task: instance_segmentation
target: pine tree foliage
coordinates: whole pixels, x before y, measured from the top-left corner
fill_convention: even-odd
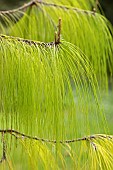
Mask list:
[[[105,17],[100,14],[93,11],[82,10],[87,9],[91,10],[91,6],[95,7],[96,6],[94,2],[85,1],[75,2],[71,3],[71,1],[60,1],[62,2],[53,1],[48,3],[44,2],[36,1],[37,2],[28,9],[29,5],[26,7],[27,11],[20,20],[18,19],[21,13],[22,16],[22,11],[13,11],[9,14],[5,13],[1,13],[2,18],[7,25],[9,25],[9,30],[6,31],[10,35],[17,36],[30,39],[47,42],[53,41],[54,37],[54,33],[57,27],[57,21],[60,16],[62,19],[62,35],[65,40],[69,42],[73,43],[79,47],[89,58],[93,66],[98,79],[101,86],[103,86],[103,82],[105,84],[103,88],[107,87],[109,74],[112,77],[113,65],[112,57],[113,47],[112,28],[109,22]],[[4,28],[2,24],[1,29],[4,34]],[[19,20],[16,25],[14,24],[17,20]],[[73,7],[66,6],[70,4]],[[80,5],[81,5],[83,9],[80,9]],[[77,6],[79,8],[74,8]],[[27,28],[25,27],[27,23]],[[90,6],[89,8],[88,3]],[[106,46],[105,43],[103,43],[106,42]],[[12,21],[13,18],[13,23]],[[86,40],[87,37],[87,42]]]
[[[2,134],[1,151],[2,154],[0,168],[5,169],[53,169],[89,169],[93,170],[104,169],[113,170],[113,137],[108,135],[100,135],[103,133],[108,134],[106,119],[100,105],[98,81],[107,87],[108,81],[108,71],[112,75],[113,66],[112,55],[113,48],[112,31],[112,27],[105,17],[95,11],[97,7],[98,3],[91,0],[85,1],[83,0],[74,2],[65,0],[60,1],[56,0],[42,1],[32,1],[17,9],[13,10],[0,12],[1,21],[0,26],[0,114],[0,133]],[[62,26],[58,24],[58,17],[62,17]],[[63,38],[59,39],[61,34]]]
[[[97,121],[101,119],[101,115],[96,108],[98,103],[97,94],[96,96],[97,83],[92,69],[84,54],[75,46],[67,42],[63,41],[57,47],[53,46],[47,47],[42,43],[33,44],[33,45],[26,44],[27,40],[24,43],[24,40],[1,35],[1,76],[1,102],[2,113],[4,113],[3,118],[6,122],[3,128],[10,128],[11,125],[13,129],[18,129],[22,132],[24,128],[26,132],[33,131],[31,127],[36,127],[37,131],[37,134],[41,133],[48,134],[48,128],[51,135],[50,137],[58,135],[61,138],[63,133],[67,136],[68,133],[66,129],[70,128],[76,131],[75,136],[79,133],[84,131],[84,135],[88,133],[88,126],[82,130],[79,122],[79,128],[78,133],[76,129],[78,120],[76,118],[76,105],[80,106],[78,107],[83,113],[84,124],[89,124],[87,119],[88,113],[92,111],[97,112],[97,120],[94,125],[95,129],[98,123]],[[94,110],[88,103],[92,100],[94,104]],[[68,122],[66,126],[64,125],[65,120],[66,118]],[[62,130],[57,132],[58,126]],[[56,132],[53,130],[56,123]],[[91,95],[87,92],[92,91]],[[86,103],[84,103],[84,99],[86,99]],[[38,127],[34,126],[38,123]],[[73,129],[73,125],[76,127]],[[97,129],[99,130],[99,126]]]

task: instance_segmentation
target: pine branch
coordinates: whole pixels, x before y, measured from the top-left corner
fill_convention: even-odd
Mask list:
[[[31,46],[32,45],[37,46],[35,47],[39,46],[46,47],[50,47],[55,46],[55,42],[51,42],[47,43],[43,42],[39,42],[31,40],[21,38],[17,37],[10,36],[4,35],[1,34],[0,37],[1,42],[3,40],[1,39],[15,40],[19,42],[24,43]],[[58,44],[58,43],[57,42],[57,44]]]
[[[36,46],[35,47],[39,46],[40,47],[45,47],[45,48],[49,47],[53,47],[59,45],[60,42],[61,44],[60,39],[60,33],[58,38],[56,41],[56,38],[54,42],[49,42],[47,43],[43,42],[39,42],[31,40],[21,38],[17,37],[10,36],[4,35],[1,34],[0,37],[1,42],[3,39],[14,40],[19,42],[24,43],[31,46],[32,45]]]
[[[25,134],[18,131],[12,129],[8,129],[2,130],[0,128],[0,133],[4,133],[5,134],[7,133],[12,135],[16,137],[17,138],[24,138],[22,139],[26,138],[34,140],[37,140],[42,142],[51,143],[57,143],[57,142],[56,140],[52,140],[41,138],[35,137],[28,135]],[[63,140],[57,141],[62,144],[68,143],[72,143],[80,141],[88,141],[92,143],[92,141],[90,140],[95,139],[108,139],[110,140],[111,139],[112,141],[113,137],[113,136],[102,134],[97,134],[93,135],[85,137],[74,139],[70,140],[66,140],[62,141]]]
[[[31,2],[27,3],[20,7],[12,10],[2,11],[0,11],[0,15],[5,14],[12,14],[16,12],[23,11],[24,11],[29,7],[34,5],[38,6],[40,4],[46,6],[48,6],[62,9],[63,10],[72,10],[78,13],[82,13],[91,15],[95,15],[95,12],[97,11],[92,11],[94,10],[90,11],[81,9],[73,7],[70,7],[62,5],[58,5],[53,3],[49,3],[43,2],[40,0],[32,0],[34,1],[29,1]]]

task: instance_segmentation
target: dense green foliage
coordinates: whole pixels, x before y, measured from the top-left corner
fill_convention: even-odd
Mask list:
[[[107,19],[98,13],[91,11],[85,11],[81,9],[77,8],[61,6],[57,5],[56,7],[54,4],[55,2],[49,5],[48,3],[41,4],[37,2],[37,5],[31,6],[19,21],[20,12],[22,15],[22,12],[20,11],[13,12],[8,15],[7,13],[1,15],[2,19],[9,28],[10,29],[6,31],[2,24],[0,29],[3,34],[7,31],[7,34],[10,35],[22,37],[24,38],[47,42],[53,41],[54,37],[54,33],[57,27],[58,18],[61,17],[62,19],[62,35],[65,40],[69,42],[73,43],[79,47],[88,57],[93,65],[97,78],[102,87],[104,83],[104,89],[108,86],[108,77],[112,75],[113,69],[113,64],[112,57],[113,47],[112,28],[110,24]],[[76,2],[75,6],[79,7],[79,5],[84,6],[85,4],[89,10],[90,8],[88,4],[92,5],[88,2],[88,3],[84,2]],[[68,5],[69,1],[63,1],[59,2]],[[13,23],[19,20],[15,25]],[[12,19],[8,20],[10,16]]]
[[[92,6],[96,8],[94,0],[84,2],[84,0],[74,2],[63,0],[61,1],[56,0],[42,3],[39,1],[33,1],[18,9],[11,11],[0,11],[1,22],[0,25],[0,110],[0,118],[1,122],[0,127],[2,135],[3,153],[1,168],[18,169],[66,169],[89,169],[93,170],[104,169],[113,170],[113,141],[112,136],[102,135],[97,134],[108,134],[107,122],[101,106],[101,99],[99,93],[99,88],[107,89],[108,83],[108,77],[112,76],[113,66],[112,54],[113,50],[112,27],[105,17],[95,11],[91,11]],[[62,19],[61,41],[56,44],[55,37],[55,31],[57,31],[57,36],[59,31],[58,20],[60,16]],[[28,164],[26,162],[28,158]]]

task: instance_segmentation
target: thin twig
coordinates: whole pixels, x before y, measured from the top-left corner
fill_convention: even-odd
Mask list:
[[[38,4],[42,4],[41,5],[53,7],[62,9],[63,10],[72,10],[78,12],[76,13],[81,13],[95,15],[95,12],[94,11],[90,11],[77,8],[64,6],[65,5],[58,5],[53,3],[49,3],[43,2],[40,0],[32,0],[34,1],[29,1],[31,2],[27,3],[20,7],[12,10],[2,11],[0,11],[0,14],[9,14],[14,13],[19,11],[23,11],[27,9],[29,7],[34,5],[38,6]]]
[[[0,133],[4,133],[4,134],[8,133],[15,136],[17,138],[21,138],[25,139],[26,138],[34,140],[37,140],[42,142],[53,143],[57,143],[57,141],[56,140],[52,140],[46,139],[35,137],[28,135],[25,134],[15,130],[11,129],[6,129],[4,130],[0,130]],[[102,139],[100,138],[107,139],[113,139],[113,137],[109,135],[99,134],[95,134],[97,135],[86,136],[88,137],[79,138],[70,140],[66,140],[62,141],[64,140],[60,141],[62,140],[58,141],[58,142],[62,144],[67,143],[73,143],[79,141],[89,141],[89,142],[93,140],[94,139]]]
[[[8,10],[0,11],[0,14],[9,14],[14,13],[19,11],[23,11],[27,9],[27,8],[31,6],[36,5],[36,4],[35,0],[33,0],[25,4],[18,8],[12,10]]]
[[[57,44],[61,43],[60,42],[61,30],[61,22],[62,22],[61,18],[59,18],[58,31],[58,35]]]
[[[55,46],[55,42],[51,42],[47,43],[43,42],[39,42],[31,40],[21,38],[17,37],[9,36],[0,34],[0,40],[5,39],[11,40],[15,40],[19,42],[22,42],[26,44],[31,46],[32,45],[37,46],[35,47],[39,46],[46,47],[50,47]]]
[[[1,163],[6,160],[6,144],[4,138],[4,132],[2,132],[2,137],[3,149],[2,157],[0,161],[0,163]]]

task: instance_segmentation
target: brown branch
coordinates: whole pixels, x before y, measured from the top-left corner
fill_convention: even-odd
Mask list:
[[[11,10],[4,11],[0,11],[0,14],[9,14],[14,13],[19,11],[23,11],[27,9],[29,7],[34,5],[38,6],[38,4],[42,4],[41,5],[53,7],[62,9],[63,10],[72,10],[78,12],[76,13],[81,13],[94,15],[96,13],[93,11],[83,10],[78,8],[63,6],[65,5],[58,5],[53,3],[49,3],[43,2],[40,0],[34,0],[30,2],[26,4],[25,4],[22,6],[18,8]]]
[[[37,140],[42,142],[51,143],[57,143],[57,142],[56,140],[52,140],[46,139],[35,137],[28,135],[25,134],[15,130],[11,129],[6,129],[4,130],[0,130],[0,133],[4,133],[4,134],[8,133],[15,136],[17,138],[24,138],[22,139],[26,138],[34,140]],[[62,140],[58,141],[58,142],[62,144],[68,143],[72,143],[80,141],[89,141],[89,142],[93,140],[94,139],[110,139],[108,140],[113,139],[113,136],[101,134],[96,134],[94,135],[89,136],[81,138],[79,138],[70,140],[66,140],[62,141],[64,140],[60,141]],[[95,146],[94,143],[91,142],[92,145]]]
[[[11,40],[16,40],[16,41],[24,43],[31,46],[32,45],[36,46],[35,47],[39,46],[46,47],[51,47],[56,45],[55,42],[51,42],[47,43],[43,42],[39,42],[31,40],[20,38],[18,37],[8,36],[0,34],[0,40],[4,39],[8,40],[6,39]]]

